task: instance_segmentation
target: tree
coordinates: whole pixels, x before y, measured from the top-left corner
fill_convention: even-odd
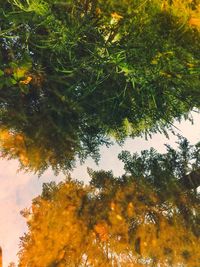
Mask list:
[[[0,41],[1,52],[0,59],[1,64],[0,75],[0,123],[1,131],[7,132],[9,136],[22,136],[25,145],[22,152],[15,152],[19,149],[15,147],[4,146],[5,140],[0,140],[2,153],[4,157],[19,158],[22,168],[41,172],[50,166],[56,171],[72,168],[77,157],[83,160],[89,155],[98,160],[98,149],[101,144],[110,144],[109,138],[113,137],[120,142],[127,136],[147,135],[159,131],[166,132],[170,128],[174,118],[179,120],[183,117],[187,118],[190,111],[195,107],[199,108],[199,72],[200,64],[199,51],[200,47],[199,16],[199,0],[193,1],[165,1],[157,0],[140,2],[140,0],[129,1],[101,0],[78,0],[74,1],[44,0],[20,0],[1,1],[0,18],[1,16]],[[23,161],[21,157],[22,153],[27,160]]]
[[[183,147],[179,152],[169,148],[167,154],[162,156],[158,154],[160,167],[162,161],[162,172],[152,172],[152,162],[151,158],[140,157],[140,167],[143,161],[150,163],[142,175],[136,173],[140,168],[135,163],[139,163],[139,155],[128,162],[132,161],[131,172],[135,171],[135,176],[129,173],[117,178],[110,172],[101,171],[97,172],[89,170],[91,178],[90,186],[85,186],[81,183],[69,178],[57,185],[53,182],[43,185],[43,191],[42,195],[34,199],[31,208],[22,212],[27,219],[29,231],[21,240],[21,248],[19,253],[20,267],[27,266],[112,266],[182,266],[197,267],[200,260],[200,211],[199,207],[200,201],[199,194],[194,190],[186,187],[181,183],[178,174],[182,172],[182,152],[187,150],[185,146],[187,140],[182,140],[179,144]],[[172,170],[167,157],[174,157],[174,152],[178,157],[176,163],[176,168]],[[159,174],[161,180],[171,173],[165,181],[165,190],[163,190],[163,183],[156,182]],[[129,169],[126,161],[125,170]],[[185,168],[189,167],[187,162]],[[199,160],[199,150],[197,156]],[[154,150],[154,159],[156,153]]]
[[[155,149],[151,148],[149,151],[147,150],[142,151],[141,154],[135,153],[131,156],[130,152],[126,151],[122,151],[119,155],[119,159],[123,161],[125,170],[127,174],[131,175],[137,178],[143,177],[150,182],[153,186],[157,186],[165,190],[168,183],[170,179],[173,181],[178,179],[178,183],[183,186],[187,189],[196,189],[200,184],[200,143],[198,143],[194,146],[190,145],[189,141],[185,138],[178,134],[178,150],[173,149],[170,145],[166,145],[167,153],[163,154],[158,153]]]

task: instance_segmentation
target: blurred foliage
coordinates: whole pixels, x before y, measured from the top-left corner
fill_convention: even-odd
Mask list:
[[[200,80],[200,0],[191,1],[185,0],[155,0],[151,1],[145,0],[70,0],[66,1],[52,0],[0,0],[0,122],[1,132],[6,133],[12,140],[16,136],[23,138],[22,152],[16,147],[5,145],[6,140],[0,139],[2,155],[9,158],[19,158],[22,168],[35,171],[41,173],[50,165],[55,172],[72,168],[77,157],[82,161],[90,154],[97,162],[99,157],[98,151],[100,144],[110,145],[109,137],[113,137],[119,142],[128,136],[148,135],[160,131],[167,134],[166,130],[171,128],[174,118],[180,120],[188,117],[189,112],[195,107],[199,108],[200,104],[199,90]],[[22,153],[27,160],[22,160]]]
[[[125,169],[130,171],[117,179],[111,172],[88,170],[91,177],[90,185],[85,185],[68,177],[65,181],[57,185],[53,182],[43,185],[43,193],[33,200],[31,208],[21,212],[26,219],[28,226],[28,233],[21,238],[21,245],[19,255],[19,266],[39,267],[92,266],[130,266],[149,266],[198,267],[200,260],[200,195],[193,189],[188,188],[181,182],[183,166],[184,151],[197,151],[197,147],[190,147],[186,140],[182,139],[180,143],[180,150],[176,151],[168,147],[168,153],[162,156],[154,151],[154,158],[149,157],[151,150],[146,158],[143,151],[141,158],[134,156],[130,159],[123,155],[123,161],[125,161]],[[158,172],[153,172],[153,160],[163,169]],[[193,171],[199,170],[199,149],[196,157],[198,165],[193,165]],[[147,165],[145,170],[139,167],[138,161]],[[176,153],[177,159],[174,163],[169,161]],[[190,160],[184,166],[189,168]],[[162,181],[162,183],[155,183],[155,181]]]

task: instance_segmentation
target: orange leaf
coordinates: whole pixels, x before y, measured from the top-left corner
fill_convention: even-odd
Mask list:
[[[96,224],[94,228],[96,232],[99,236],[101,240],[102,241],[106,241],[108,238],[108,228],[106,223],[104,222],[100,223],[97,224],[97,226]]]
[[[32,77],[28,76],[25,80],[21,81],[20,80],[20,84],[25,84],[26,85],[30,83],[32,79]]]
[[[190,26],[196,26],[200,27],[200,19],[199,18],[195,18],[193,17],[188,21],[190,22],[188,22]]]
[[[119,15],[119,14],[115,12],[111,14],[112,18],[116,20],[117,21],[121,20],[123,17],[124,16]]]

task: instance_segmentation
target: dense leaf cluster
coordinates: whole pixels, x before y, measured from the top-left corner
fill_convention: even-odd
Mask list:
[[[116,179],[111,172],[100,171],[96,172],[89,170],[91,178],[90,186],[85,186],[81,183],[68,178],[63,182],[57,185],[53,182],[43,185],[42,195],[33,200],[31,208],[21,212],[27,220],[29,231],[21,240],[20,260],[19,267],[31,266],[46,266],[50,267],[73,266],[103,267],[116,266],[179,266],[198,267],[200,259],[200,200],[199,195],[195,190],[191,190],[181,183],[179,176],[183,174],[183,161],[185,170],[190,168],[190,161],[195,151],[198,159],[193,166],[193,171],[197,170],[199,165],[199,147],[190,147],[187,141],[183,139],[180,143],[180,150],[176,151],[168,147],[168,152],[164,155],[150,151],[148,155],[154,155],[153,159],[147,156],[148,152],[142,152],[141,156],[136,155],[131,158],[123,153],[123,161],[125,161],[125,170],[130,172]],[[142,163],[147,166],[140,174]],[[176,154],[176,161],[169,162]],[[164,179],[170,172],[168,182]],[[153,162],[157,163],[159,167],[152,166]],[[162,181],[162,183],[155,183],[155,181]],[[161,170],[156,172],[152,170]]]
[[[200,180],[196,179],[197,183],[193,180],[189,181],[190,177],[188,177],[188,183],[185,178],[190,173],[198,172],[200,168],[200,143],[198,143],[194,146],[190,145],[187,139],[181,136],[177,136],[179,137],[177,144],[178,144],[178,149],[176,150],[169,145],[166,145],[167,151],[165,154],[160,154],[154,149],[146,150],[142,151],[140,155],[137,153],[132,154],[128,151],[123,151],[118,155],[119,159],[123,161],[126,173],[138,179],[143,177],[151,183],[164,191],[170,182],[176,181],[178,179],[180,183],[186,187],[196,189],[200,184]],[[191,185],[187,184],[191,183]]]
[[[180,120],[183,116],[187,117],[189,112],[200,105],[199,94],[200,48],[199,17],[199,0],[190,2],[186,1],[165,1],[155,0],[151,1],[127,0],[120,1],[110,0],[70,0],[66,1],[50,0],[15,0],[5,1],[1,0],[0,17],[0,118],[1,136],[5,136],[5,130],[12,140],[20,135],[23,140],[23,152],[5,144],[6,139],[0,138],[2,155],[9,158],[19,158],[22,166],[27,169],[41,172],[50,166],[56,171],[72,168],[76,158],[84,159],[89,155],[98,160],[98,149],[101,144],[109,145],[111,136],[118,140],[123,140],[127,135],[132,137],[144,134],[149,134],[170,128],[174,118]]]

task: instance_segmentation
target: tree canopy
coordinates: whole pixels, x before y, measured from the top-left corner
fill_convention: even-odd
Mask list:
[[[142,151],[141,154],[135,153],[133,155],[128,151],[123,151],[118,155],[119,159],[123,161],[126,174],[134,176],[136,178],[143,177],[155,186],[159,187],[164,192],[170,181],[174,181],[174,177],[183,186],[188,189],[196,189],[200,184],[200,142],[195,145],[191,145],[188,140],[180,135],[178,135],[178,139],[177,143],[178,147],[177,149],[173,149],[170,145],[166,145],[167,152],[163,154],[158,153],[154,148],[147,150]]]
[[[91,178],[90,186],[68,178],[57,185],[53,182],[43,185],[43,193],[33,200],[31,208],[25,209],[22,213],[27,220],[29,231],[21,240],[21,248],[19,254],[19,266],[57,267],[92,266],[171,266],[175,267],[181,266],[198,267],[200,260],[200,202],[199,193],[182,183],[180,176],[184,175],[183,168],[189,170],[192,157],[196,152],[196,161],[193,166],[193,171],[198,170],[199,166],[199,146],[189,148],[187,141],[183,139],[180,143],[180,149],[176,151],[168,147],[168,152],[164,155],[154,152],[153,160],[148,155],[152,154],[152,150],[130,158],[123,154],[123,161],[125,161],[125,169],[127,173],[120,177],[114,177],[112,172],[101,171],[97,172],[89,170]],[[159,163],[162,169],[155,173],[152,161]],[[145,170],[141,168],[143,163],[148,166]],[[163,181],[163,177],[166,184],[160,183],[154,181]],[[176,156],[176,162],[169,161]],[[185,151],[190,156],[185,158]],[[166,173],[169,177],[166,183]]]
[[[18,158],[23,169],[42,172],[49,166],[58,171],[72,168],[77,157],[83,160],[89,155],[98,160],[99,156],[98,151],[100,144],[110,145],[110,137],[114,137],[118,142],[129,136],[147,135],[160,131],[164,132],[171,127],[174,119],[188,118],[189,112],[194,108],[200,106],[199,88],[200,84],[200,18],[200,4],[199,0],[192,1],[166,0],[143,1],[139,0],[70,0],[66,1],[52,0],[0,0],[0,49],[0,142],[1,156],[9,158]]]

